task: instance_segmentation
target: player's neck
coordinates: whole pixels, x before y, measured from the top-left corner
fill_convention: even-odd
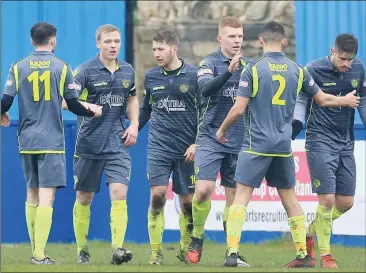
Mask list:
[[[263,51],[264,53],[273,52],[283,52],[282,49],[282,47],[277,45],[266,45],[268,46],[263,46]]]
[[[182,65],[182,61],[177,57],[173,59],[170,63],[163,67],[165,69],[163,70],[170,71],[175,70],[181,67]]]
[[[235,54],[231,54],[227,52],[222,48],[221,47],[221,51],[223,55],[227,58],[231,60],[232,59],[234,58]]]
[[[116,67],[117,62],[116,59],[110,60],[103,58],[103,57],[100,53],[99,58],[100,60],[104,65],[107,69],[113,73],[116,70],[117,66]]]
[[[42,51],[53,52],[52,49],[52,47],[45,45],[47,46],[39,46],[35,47],[35,51]]]

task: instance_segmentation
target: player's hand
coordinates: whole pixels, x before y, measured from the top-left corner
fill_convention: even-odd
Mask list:
[[[345,97],[346,101],[345,100],[346,106],[354,108],[357,108],[359,105],[360,101],[360,97],[358,96],[356,96],[356,90],[351,91],[353,92],[348,93]]]
[[[195,144],[193,144],[189,146],[186,151],[184,155],[185,157],[185,162],[190,162],[194,161],[195,155]]]
[[[127,147],[133,146],[136,143],[138,134],[138,126],[132,125],[130,125],[126,130],[123,135],[122,138],[124,141],[124,145]]]
[[[242,53],[239,51],[234,57],[231,61],[229,65],[228,70],[229,72],[234,73],[236,71],[240,64],[240,58],[242,57]]]
[[[226,132],[224,132],[220,127],[216,133],[216,136],[217,140],[221,143],[226,143],[227,141],[226,136],[225,138]]]
[[[8,127],[10,124],[10,118],[8,113],[6,113],[0,117],[0,126]]]
[[[102,106],[101,106],[94,104],[82,101],[79,102],[87,109],[95,113],[102,109]]]

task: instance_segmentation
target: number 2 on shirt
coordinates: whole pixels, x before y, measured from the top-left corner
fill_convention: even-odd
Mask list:
[[[284,106],[286,104],[286,100],[280,98],[285,89],[286,85],[286,79],[282,76],[278,74],[274,75],[272,75],[272,81],[278,81],[279,83],[279,85],[278,89],[272,99],[272,104]]]
[[[50,70],[45,70],[39,77],[39,71],[33,71],[27,78],[29,82],[33,82],[33,97],[34,101],[39,101],[40,96],[39,81],[44,82],[44,88],[45,96],[44,94],[45,101],[50,101],[51,99],[51,89],[50,85],[51,81],[50,77],[51,75]]]

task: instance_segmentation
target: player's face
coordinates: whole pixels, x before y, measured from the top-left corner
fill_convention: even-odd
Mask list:
[[[106,32],[101,34],[100,40],[96,42],[97,48],[101,49],[100,50],[100,53],[104,59],[109,60],[113,60],[117,58],[119,54],[121,45],[121,39],[120,34],[117,30],[112,32]]]
[[[219,34],[217,37],[218,41],[220,44],[221,50],[228,55],[232,57],[236,55],[241,49],[242,44],[243,40],[243,28],[242,28],[223,27],[225,28],[220,29]]]
[[[154,57],[156,60],[159,66],[164,67],[168,66],[170,64],[177,53],[177,46],[175,45],[170,45],[164,42],[161,42],[153,41],[152,46]]]
[[[349,70],[347,69],[350,69],[355,56],[354,55],[353,53],[349,53],[343,52],[341,53],[337,50],[333,48],[331,50],[332,62],[334,69],[340,72],[345,72]]]

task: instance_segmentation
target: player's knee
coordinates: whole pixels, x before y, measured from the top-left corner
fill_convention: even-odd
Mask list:
[[[38,188],[28,188],[27,191],[27,198],[26,202],[29,204],[37,204],[39,203],[39,199]]]
[[[47,206],[52,207],[54,202],[56,189],[57,188],[54,187],[50,188],[39,188],[38,194],[39,198],[39,206]]]
[[[213,183],[210,181],[200,181],[198,182],[197,182],[194,195],[195,195],[195,199],[199,202],[203,202],[209,200],[211,196],[213,189],[213,188],[215,185],[215,183]]]
[[[163,193],[155,193],[152,195],[151,202],[151,206],[152,210],[157,211],[158,211],[162,210],[165,204],[165,194]]]
[[[352,196],[341,196],[337,195],[336,198],[335,203],[335,207],[336,205],[337,210],[343,213],[351,209],[354,203],[354,197]]]
[[[319,204],[320,205],[328,209],[328,210],[332,208],[335,202],[335,195],[333,194],[318,194]]]
[[[77,200],[82,206],[86,206],[91,204],[94,195],[93,192],[84,192],[78,191],[77,194]]]
[[[110,192],[110,196],[112,201],[119,200],[126,200],[127,193],[127,189],[128,189],[127,185],[120,183],[110,183],[109,186]]]

